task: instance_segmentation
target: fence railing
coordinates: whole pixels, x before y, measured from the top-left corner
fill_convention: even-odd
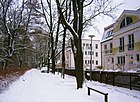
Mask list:
[[[140,72],[133,73],[127,72],[115,72],[99,71],[92,71],[92,80],[101,82],[102,83],[110,84],[110,85],[122,87],[129,88],[131,91],[132,89],[140,91]],[[74,76],[76,75],[75,70],[71,70],[65,69],[65,74],[72,75],[70,76]],[[90,71],[85,71],[85,78],[89,80],[90,78]],[[61,72],[61,68],[59,71]]]
[[[101,82],[102,83],[110,84],[110,85],[122,87],[128,88],[132,90],[132,89],[139,90],[140,92],[140,73],[136,73],[122,72],[113,72],[97,71],[92,71],[92,80]],[[89,74],[86,74],[90,72],[89,71],[85,71],[85,78],[89,80],[90,77]]]

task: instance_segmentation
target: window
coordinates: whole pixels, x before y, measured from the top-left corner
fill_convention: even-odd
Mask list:
[[[110,44],[110,49],[112,49],[112,45],[113,46],[111,42]]]
[[[107,38],[112,36],[113,34],[113,30],[111,30],[107,32],[106,37]]]
[[[91,51],[88,51],[88,55],[91,55]]]
[[[122,28],[132,23],[133,21],[131,17],[127,17],[123,19],[120,25],[120,28]]]
[[[104,50],[106,50],[107,49],[107,45],[104,45]]]
[[[117,57],[118,60],[118,64],[120,64],[120,57]]]
[[[98,57],[98,52],[96,52],[96,57]]]
[[[88,60],[88,64],[90,64],[90,60]]]
[[[139,63],[140,60],[140,58],[139,54],[136,54],[136,59]]]
[[[130,17],[126,17],[126,25],[128,25],[132,23],[132,18]]]
[[[86,49],[89,49],[89,44],[86,44]]]
[[[88,64],[91,64],[91,60],[88,60]],[[92,64],[94,64],[94,60],[92,60]]]
[[[88,55],[92,55],[90,54],[94,55],[94,51],[90,52],[92,51],[88,51]]]
[[[83,43],[83,48],[85,45],[85,43]]]
[[[121,23],[120,28],[124,27],[125,25],[125,19],[123,19]]]
[[[87,51],[85,51],[85,55],[87,55]]]
[[[124,37],[123,37],[119,39],[121,40],[120,41],[119,52],[123,52],[124,50]]]
[[[110,43],[110,53],[112,53],[112,49],[113,47],[112,43]]]
[[[96,65],[98,65],[98,61],[96,59]]]
[[[125,64],[125,56],[121,56],[117,57],[118,61],[118,64]]]
[[[107,45],[104,45],[104,53],[107,54],[108,53],[107,49]]]
[[[114,58],[112,58],[112,63],[114,63]]]
[[[91,49],[91,44],[89,44],[89,45]]]
[[[121,63],[125,64],[125,56],[121,57],[123,58],[123,62]]]
[[[84,42],[82,48],[85,49],[85,44]]]
[[[128,50],[133,50],[134,48],[134,34],[130,34],[132,35],[128,35],[128,42],[129,40],[128,45]]]
[[[96,49],[98,49],[98,44],[94,45],[96,46]]]
[[[87,60],[85,60],[85,64],[87,64]]]

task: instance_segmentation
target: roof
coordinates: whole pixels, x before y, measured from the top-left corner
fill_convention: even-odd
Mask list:
[[[102,37],[101,42],[107,41],[111,39],[112,39],[113,35],[113,31],[111,35],[110,36],[108,32],[114,29],[114,28],[118,22],[121,17],[125,14],[126,15],[136,15],[140,16],[140,8],[136,10],[124,10],[116,21],[116,22],[104,28],[104,32]],[[108,37],[108,35],[109,35],[109,36]]]
[[[105,31],[112,27],[113,27],[114,23],[104,28]]]
[[[104,28],[104,31],[101,42],[103,42],[107,40],[112,39],[113,33],[113,31],[114,27],[113,29],[114,24],[114,23]]]
[[[116,24],[118,22],[121,17],[125,14],[126,15],[136,15],[140,16],[140,8],[136,10],[124,10],[116,21]]]

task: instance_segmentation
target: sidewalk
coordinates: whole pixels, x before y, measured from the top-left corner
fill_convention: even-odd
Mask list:
[[[0,102],[104,102],[104,96],[99,94],[95,92],[91,92],[91,94],[89,97],[87,94],[87,89],[85,83],[83,88],[78,90],[76,88],[76,81],[74,77],[68,76],[67,75],[65,79],[62,79],[60,73],[59,76],[56,72],[56,75],[44,73],[41,73],[39,70],[33,69],[24,74],[20,79],[11,85],[8,90],[1,94],[0,95]],[[138,91],[131,90],[125,89],[120,88],[108,85],[95,82],[91,82],[93,83],[89,83],[93,86],[91,87],[95,87],[95,86],[103,90],[104,90],[108,91],[109,95],[109,102],[140,102],[140,92]]]

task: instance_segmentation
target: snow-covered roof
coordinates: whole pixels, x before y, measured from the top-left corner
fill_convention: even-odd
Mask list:
[[[113,31],[114,27],[113,29],[114,23],[104,28],[104,31],[101,42],[102,42],[112,39],[113,35]]]

